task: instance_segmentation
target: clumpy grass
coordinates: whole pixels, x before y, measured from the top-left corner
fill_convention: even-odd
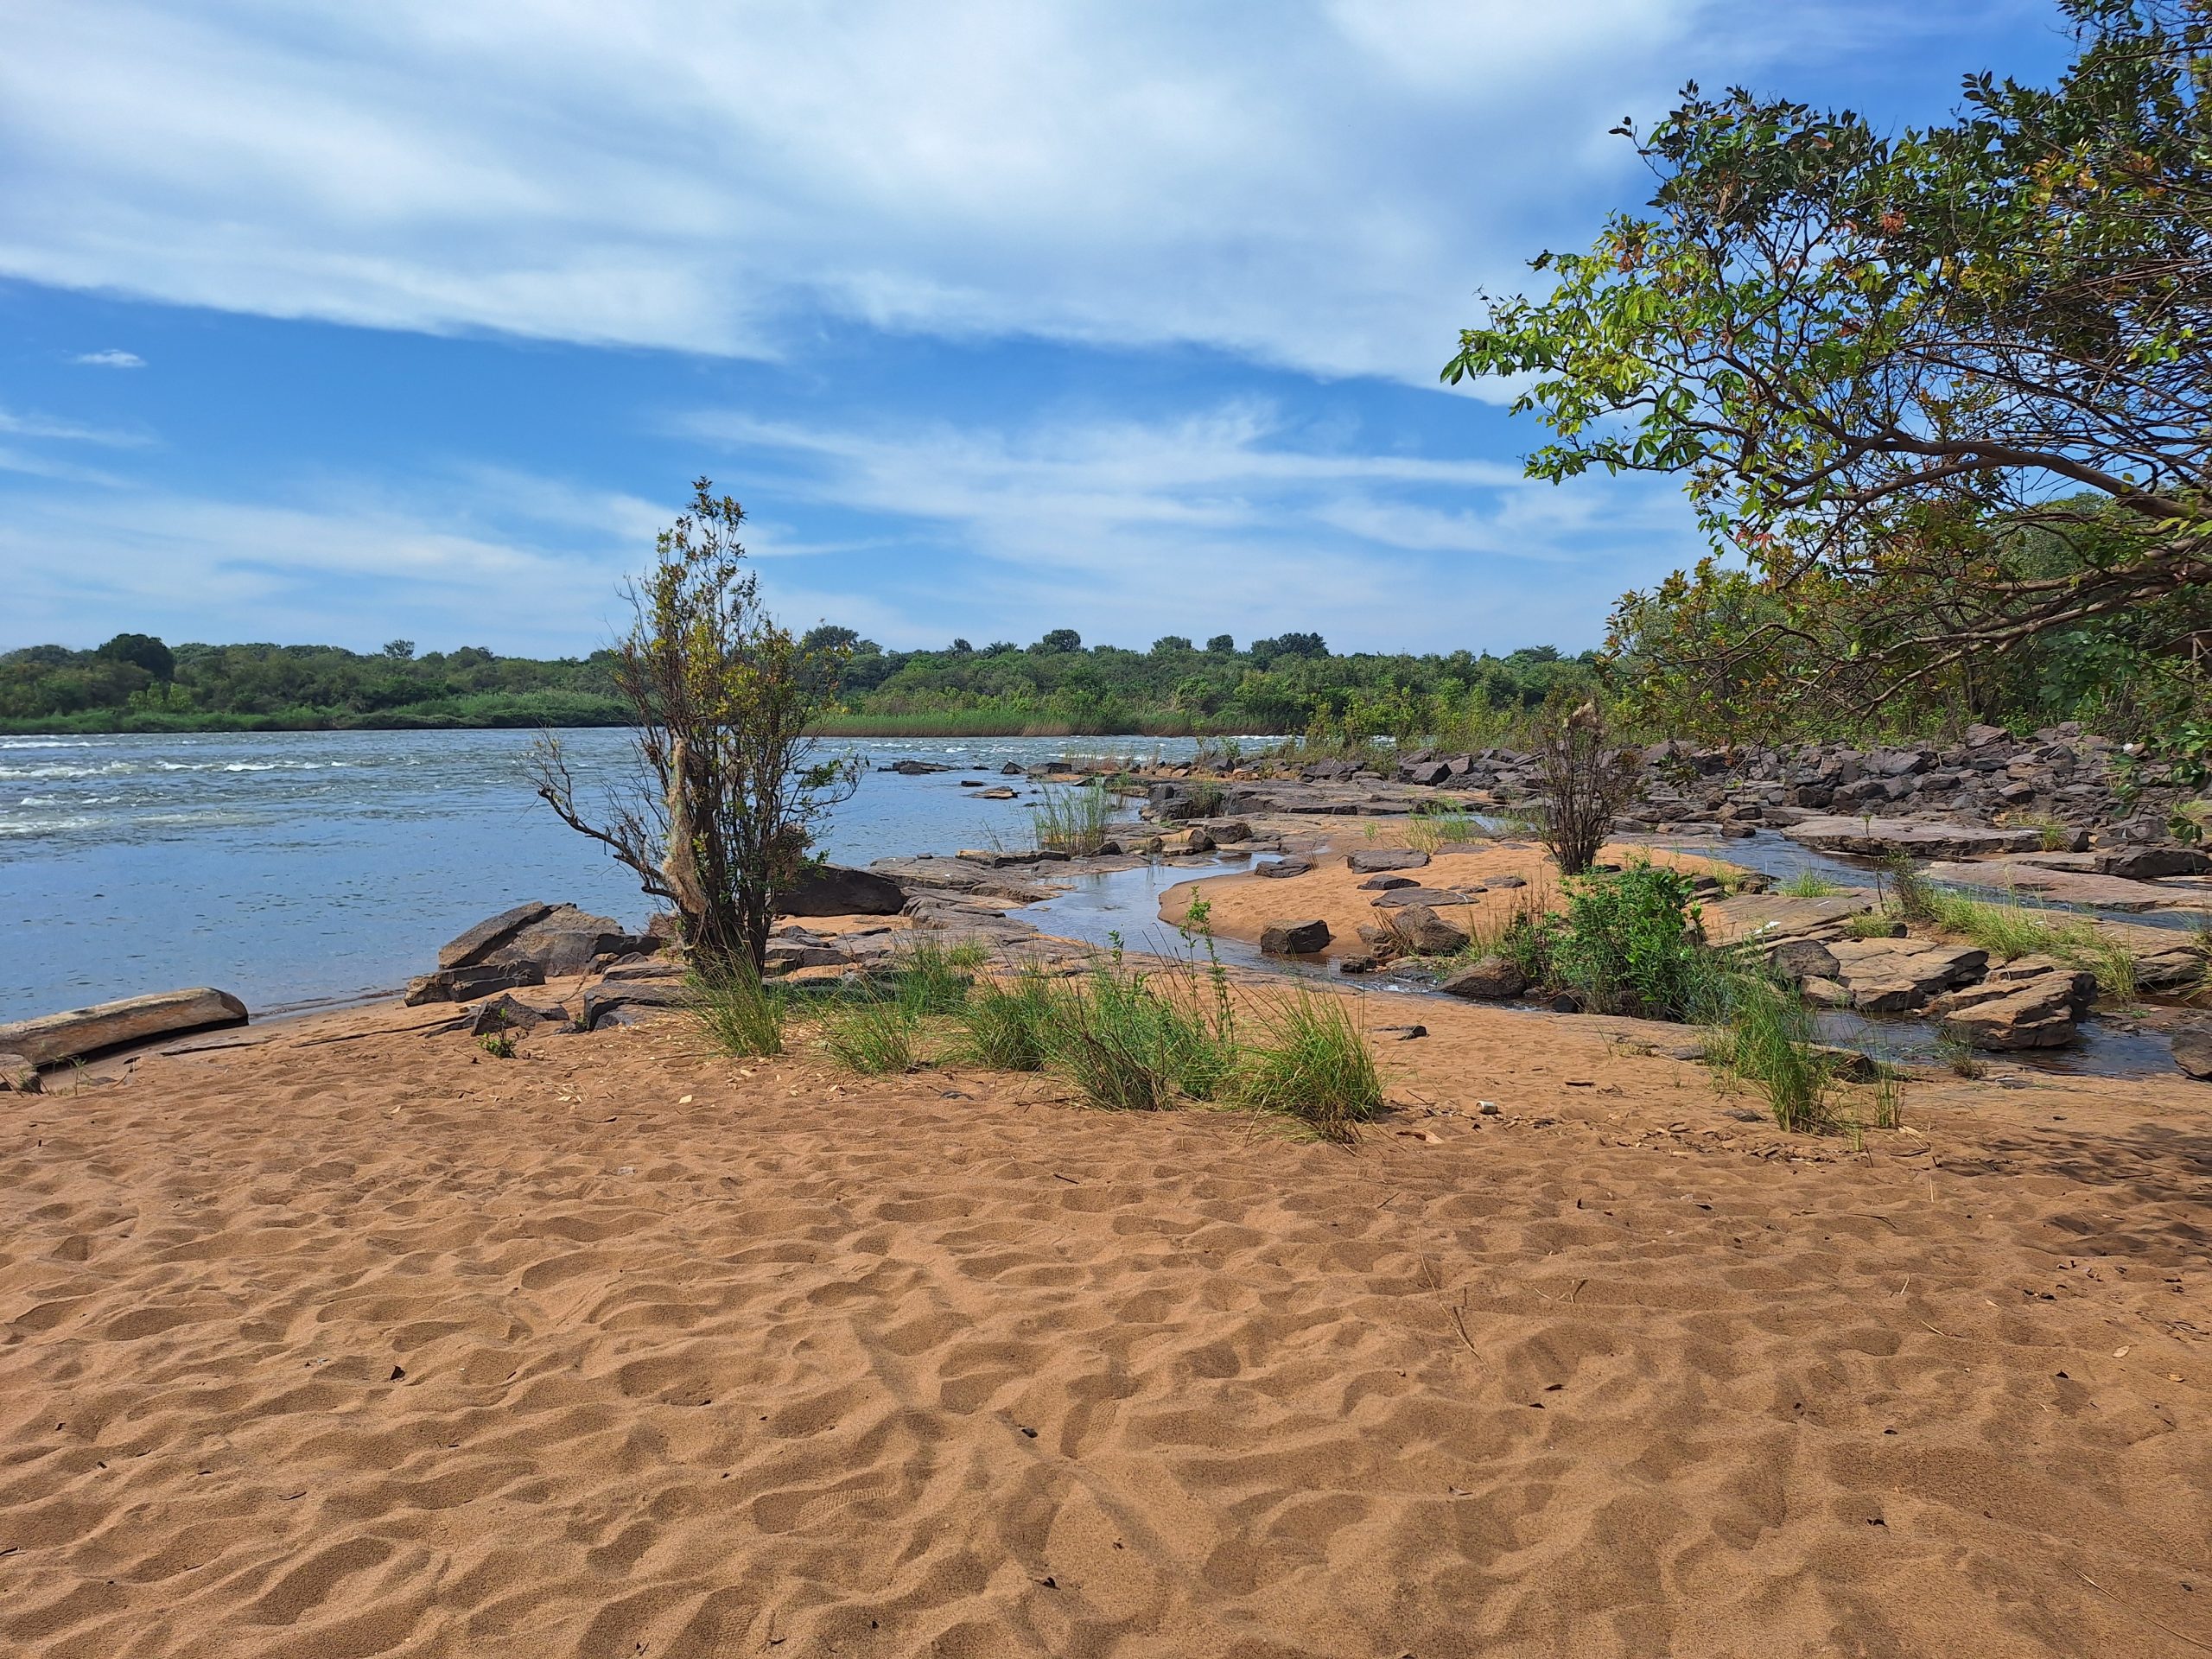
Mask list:
[[[2072,844],[2075,832],[2073,827],[2056,817],[2042,814],[2012,815],[2011,821],[2016,826],[2037,831],[2040,850],[2046,852],[2064,851]]]
[[[744,964],[721,968],[695,968],[687,982],[688,1006],[712,1046],[722,1053],[738,1058],[780,1055],[784,1051],[784,1025],[789,1005],[788,992],[782,987],[767,983]]]
[[[1937,1057],[1950,1072],[1962,1079],[1976,1080],[1986,1074],[1987,1062],[1969,1045],[1947,1035],[1938,1037],[1936,1046]]]
[[[480,1046],[487,1055],[498,1059],[512,1059],[518,1052],[514,1036],[507,1031],[501,1030],[485,1034],[479,1039]]]
[[[1845,931],[1853,938],[1861,940],[1891,937],[1896,925],[1894,919],[1885,911],[1877,910],[1852,915],[1845,919]]]
[[[1111,804],[1107,791],[1095,782],[1068,788],[1042,787],[1039,804],[1032,809],[1031,817],[1036,847],[1042,851],[1057,851],[1077,856],[1097,854],[1106,840]]]
[[[1461,845],[1482,838],[1486,832],[1477,818],[1458,802],[1445,801],[1410,816],[1404,836],[1408,847],[1432,855],[1448,845]]]
[[[840,1064],[858,1074],[872,1076],[901,1073],[913,1070],[918,1062],[919,1017],[912,1007],[895,995],[886,996],[873,988],[861,988],[838,996],[823,1011],[823,1047]]]
[[[1357,1138],[1358,1126],[1379,1115],[1384,1104],[1379,1071],[1353,1005],[1343,998],[1301,989],[1276,1001],[1261,1015],[1261,1035],[1248,1048],[1237,1084],[1238,1097],[1251,1107],[1294,1116],[1327,1140],[1348,1144]]]
[[[1820,898],[1837,895],[1844,891],[1842,886],[1815,870],[1807,869],[1800,871],[1781,884],[1777,890],[1781,895],[1796,898]]]
[[[1201,995],[1195,972],[1147,971],[1128,967],[1118,948],[1065,988],[1057,1034],[1051,1043],[1052,1058],[1090,1104],[1110,1109],[1162,1109],[1179,1096],[1212,1100],[1228,1085],[1236,1069],[1239,1046],[1225,1003]]]
[[[956,1014],[966,1005],[975,982],[972,970],[986,960],[987,950],[972,941],[950,946],[928,938],[917,938],[897,950],[891,960],[898,1002],[916,1018]]]
[[[976,986],[958,1013],[962,1031],[957,1052],[964,1060],[993,1070],[1032,1073],[1043,1069],[1050,1058],[1062,1009],[1058,989],[1041,971],[1026,968],[1004,982],[985,980]]]
[[[1716,982],[1707,1054],[1712,1063],[1758,1090],[1765,1097],[1778,1128],[1791,1132],[1819,1128],[1827,1122],[1827,1100],[1832,1080],[1828,1058],[1820,1052],[1812,1014],[1794,989],[1765,975],[1743,972]]]

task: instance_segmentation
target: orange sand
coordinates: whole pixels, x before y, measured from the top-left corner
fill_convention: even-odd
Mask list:
[[[1867,1153],[1738,1121],[1699,1068],[1649,1053],[1635,1025],[1375,997],[1372,1018],[1421,1018],[1433,1035],[1383,1047],[1401,1110],[1351,1150],[1296,1142],[1224,1111],[1110,1116],[1071,1105],[1055,1082],[944,1070],[860,1083],[805,1058],[743,1064],[699,1057],[682,1020],[585,1037],[533,1035],[504,1064],[454,1034],[391,1030],[431,1010],[379,1011],[279,1030],[266,1046],[149,1061],[70,1096],[0,1098],[0,1652],[56,1659],[1024,1655],[1262,1659],[1484,1656],[2189,1656],[2212,1639],[2212,1349],[2202,1085],[1944,1080],[1907,1089],[1908,1133],[1871,1136]]]

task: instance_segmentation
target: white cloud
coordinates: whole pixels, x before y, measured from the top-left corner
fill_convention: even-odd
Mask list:
[[[1529,482],[1510,465],[1298,447],[1270,410],[1247,402],[1173,422],[1071,421],[1007,434],[944,426],[875,431],[774,423],[721,411],[690,416],[683,430],[774,464],[760,468],[782,497],[871,514],[905,529],[912,555],[875,575],[865,595],[899,611],[886,643],[912,645],[963,634],[1034,638],[1046,628],[1075,623],[1090,639],[1143,644],[1160,632],[1319,627],[1334,639],[1377,649],[1594,643],[1611,596],[1691,556],[1695,546],[1679,493],[1667,482],[1639,480],[1560,487]],[[844,618],[826,571],[813,571],[823,614]],[[1531,582],[1530,566],[1554,569]]]
[[[133,353],[118,349],[105,349],[72,356],[70,360],[76,365],[123,369],[135,369],[145,366],[145,359]]]
[[[1656,109],[1688,72],[1717,78],[1744,65],[1751,0],[1262,0],[1224,5],[1048,6],[1020,0],[806,6],[783,0],[645,0],[619,7],[547,0],[486,8],[423,0],[298,11],[255,0],[83,0],[11,15],[0,80],[0,270],[28,279],[252,312],[431,330],[469,329],[777,357],[823,311],[894,329],[1134,345],[1190,342],[1325,374],[1379,373],[1432,384],[1480,284],[1519,284],[1524,259],[1547,239],[1577,240],[1634,175],[1626,147],[1601,135],[1627,109]],[[1896,50],[1910,41],[1912,15],[1880,5]]]
[[[78,422],[37,414],[20,414],[0,405],[0,433],[28,439],[87,443],[111,448],[139,448],[151,441],[142,433],[91,426]]]

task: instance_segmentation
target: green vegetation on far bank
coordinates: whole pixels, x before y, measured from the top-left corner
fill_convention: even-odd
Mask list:
[[[1142,651],[1084,645],[1073,630],[1055,630],[1032,645],[954,644],[944,651],[887,652],[844,629],[825,626],[807,635],[808,647],[848,651],[836,697],[818,730],[831,737],[897,736],[1323,734],[1496,741],[1556,692],[1580,692],[1592,683],[1592,660],[1541,647],[1506,655],[1335,655],[1317,634],[1291,634],[1238,647],[1225,635],[1201,645],[1173,635]],[[418,655],[406,640],[368,654],[328,646],[167,645],[149,635],[124,633],[92,652],[39,645],[0,655],[0,734],[627,725],[631,715],[613,685],[612,652],[552,661],[503,657],[477,647]]]

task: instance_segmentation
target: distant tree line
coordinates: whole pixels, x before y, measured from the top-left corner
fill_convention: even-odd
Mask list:
[[[1470,740],[1517,721],[1555,693],[1586,690],[1596,673],[1594,656],[1566,657],[1548,645],[1506,654],[1334,654],[1319,632],[1289,632],[1238,646],[1231,636],[1163,636],[1145,651],[1085,645],[1076,629],[1054,629],[1030,645],[957,639],[943,650],[887,651],[850,629],[825,624],[802,639],[809,656],[843,658],[829,728],[851,734],[1255,733],[1339,737],[1461,735]],[[479,647],[419,654],[404,639],[370,654],[321,645],[167,644],[149,635],[126,632],[89,652],[40,645],[0,654],[0,728],[14,731],[518,727],[628,724],[632,714],[616,690],[614,652],[549,660],[501,656]]]

